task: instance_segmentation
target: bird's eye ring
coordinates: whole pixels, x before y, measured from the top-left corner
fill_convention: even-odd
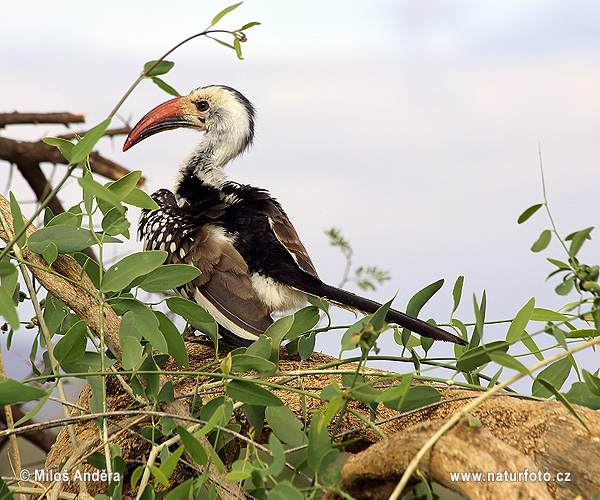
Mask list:
[[[203,112],[207,111],[209,108],[210,107],[208,101],[202,100],[197,103],[196,104],[198,111]]]

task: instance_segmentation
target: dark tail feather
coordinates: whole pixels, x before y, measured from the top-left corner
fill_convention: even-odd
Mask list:
[[[385,320],[406,328],[417,334],[436,340],[451,342],[461,345],[467,345],[467,342],[457,336],[419,319],[390,308]],[[361,311],[368,314],[374,314],[381,305],[381,304],[346,291],[323,283],[321,292],[319,296],[327,299],[341,306]]]

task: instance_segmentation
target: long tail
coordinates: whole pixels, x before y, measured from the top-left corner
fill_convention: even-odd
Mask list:
[[[390,308],[386,317],[386,321],[405,327],[415,333],[436,340],[451,342],[462,345],[467,345],[467,342],[457,336],[419,319]],[[381,304],[336,287],[322,283],[318,295],[338,305],[371,314],[375,313]],[[306,290],[307,293],[314,293],[308,291]]]

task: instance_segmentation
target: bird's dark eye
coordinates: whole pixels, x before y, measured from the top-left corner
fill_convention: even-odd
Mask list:
[[[197,103],[196,104],[198,111],[203,112],[207,111],[209,108],[210,107],[208,101],[202,100]]]

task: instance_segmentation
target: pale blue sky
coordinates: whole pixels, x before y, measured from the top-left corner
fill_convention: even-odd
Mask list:
[[[248,31],[244,62],[210,40],[196,40],[171,55],[176,67],[165,79],[182,93],[209,83],[229,84],[244,93],[258,108],[257,140],[253,149],[229,168],[231,178],[267,188],[282,202],[325,281],[338,282],[345,264],[324,238],[322,230],[337,225],[354,245],[357,264],[377,264],[390,271],[394,279],[372,296],[384,302],[399,290],[396,305],[402,309],[415,291],[442,277],[447,284],[424,313],[444,322],[450,313],[452,284],[458,275],[465,274],[465,294],[458,318],[472,320],[471,296],[487,289],[490,320],[511,317],[534,295],[540,307],[558,308],[567,301],[554,295],[555,280],[543,282],[552,269],[544,257],[564,258],[556,244],[542,254],[534,255],[528,249],[548,223],[541,214],[522,227],[515,220],[526,207],[541,201],[538,148],[541,142],[551,207],[563,235],[598,223],[597,199],[600,117],[600,3],[589,1],[427,1],[308,1],[282,2],[249,0],[218,25],[232,29],[252,20],[264,23]],[[90,125],[101,122],[137,75],[144,62],[156,58],[177,42],[207,26],[215,13],[232,1],[115,2],[59,2],[4,2],[0,26],[1,106],[2,110],[87,112]],[[200,137],[189,130],[157,135],[123,155],[121,139],[100,144],[104,155],[130,168],[144,170],[150,191],[172,185],[178,163]],[[121,110],[120,116],[133,122],[169,96],[145,81]],[[0,133],[13,138],[63,133],[63,129],[47,126],[32,131],[13,127]],[[581,254],[591,265],[598,262],[597,234]],[[336,355],[336,340],[321,339],[321,348]],[[505,334],[505,328],[489,330],[488,342]],[[16,180],[11,188],[30,196]]]

